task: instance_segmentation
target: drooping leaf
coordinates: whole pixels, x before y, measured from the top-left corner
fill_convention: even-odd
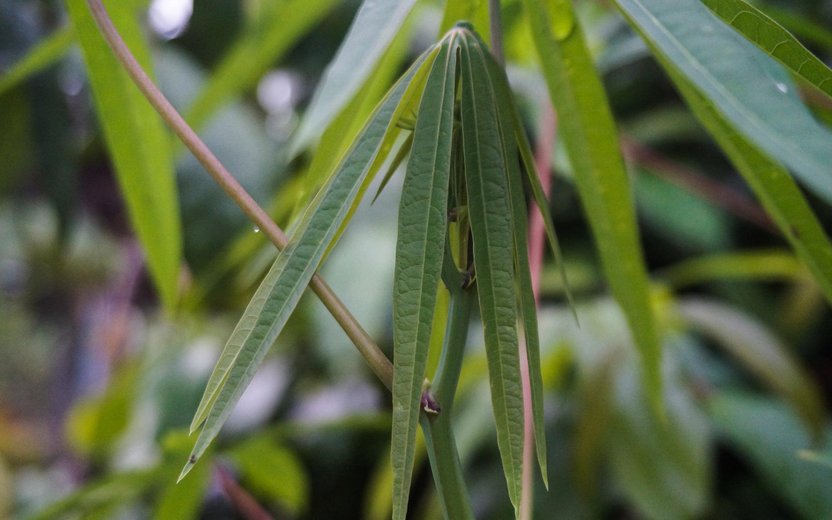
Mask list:
[[[338,3],[334,0],[288,0],[277,2],[267,2],[261,14],[253,24],[225,55],[202,90],[186,112],[186,120],[195,128],[199,128],[223,105],[254,85],[257,80],[296,43],[299,38],[331,11]]]
[[[809,269],[828,301],[832,303],[832,251],[832,245],[826,233],[797,185],[786,170],[772,161],[729,125],[725,118],[682,76],[665,60],[664,66],[694,113],[719,144],[769,213],[801,260]]]
[[[69,50],[75,39],[73,26],[69,24],[57,30],[34,47],[21,59],[0,76],[0,96],[12,89],[33,75],[43,70],[61,59]]]
[[[544,483],[548,489],[548,478],[545,429],[543,410],[543,387],[540,360],[540,345],[537,321],[537,310],[531,278],[528,250],[528,211],[522,178],[516,121],[513,115],[517,113],[503,69],[492,59],[490,54],[483,54],[483,60],[487,63],[488,80],[493,86],[494,98],[489,101],[497,107],[499,130],[506,167],[505,171],[511,209],[514,267],[517,274],[517,286],[516,290],[519,309],[523,319],[523,340],[525,344],[526,359],[521,358],[520,363],[528,363],[528,369],[531,393],[532,419],[537,458]],[[552,238],[554,233],[551,220],[546,225],[552,228]],[[533,171],[531,175],[537,178],[537,174]],[[480,44],[479,48],[483,48],[485,44]],[[557,247],[556,241],[552,246]]]
[[[813,54],[789,32],[782,26],[763,12],[743,0],[702,0],[713,12],[796,74],[821,91],[832,101],[832,70],[826,64]]]
[[[331,121],[349,101],[365,81],[391,41],[404,23],[416,0],[365,0],[351,26],[350,30],[333,60],[327,68],[316,92],[291,144],[290,155],[294,156],[318,137]]]
[[[686,78],[732,127],[760,150],[789,168],[799,180],[828,202],[832,202],[832,132],[819,124],[812,116],[800,99],[795,85],[783,67],[716,17],[698,0],[616,0],[617,5],[635,28],[639,31],[656,54],[674,67],[679,74]]]
[[[121,191],[124,196],[130,221],[144,249],[150,274],[166,307],[172,310],[177,298],[182,243],[172,155],[169,138],[161,119],[124,71],[101,36],[84,0],[68,0],[67,5],[86,63],[97,112],[114,166]],[[149,55],[134,8],[124,2],[108,2],[108,11],[118,30],[146,70],[150,62]]]
[[[415,452],[415,439],[420,410],[420,402],[437,293],[443,261],[445,237],[447,221],[447,207],[454,115],[457,56],[456,36],[452,33],[442,46],[429,74],[421,100],[411,154],[403,186],[399,212],[393,306],[394,322],[394,346],[393,411],[391,450],[394,476],[393,497],[393,519],[405,519]]]
[[[520,498],[523,444],[523,402],[519,364],[513,240],[511,225],[511,211],[497,111],[493,101],[495,94],[488,79],[488,70],[482,54],[487,52],[469,38],[464,40],[460,62],[462,91],[460,107],[467,193],[480,312],[483,323],[493,410],[496,424],[498,444],[511,501],[517,511]]]
[[[660,346],[650,302],[648,279],[640,245],[630,185],[618,145],[616,132],[603,87],[597,74],[570,2],[560,0],[553,2],[550,13],[540,0],[524,0],[534,41],[553,104],[558,112],[560,132],[573,165],[578,190],[590,224],[610,288],[624,311],[636,344],[641,354],[648,397],[656,409],[660,409]]]
[[[412,80],[424,66],[430,66],[437,50],[435,47],[425,53],[398,82],[378,108],[330,181],[315,198],[295,228],[287,246],[279,255],[273,266],[258,289],[230,338],[212,374],[191,425],[192,431],[205,422],[192,453],[179,479],[186,475],[217,434],[298,302],[345,219],[366,178],[377,171],[383,160],[380,152],[396,122],[397,112]]]
[[[822,429],[825,416],[822,399],[818,389],[813,383],[810,375],[803,370],[784,345],[761,323],[737,309],[718,301],[691,297],[680,300],[677,305],[677,312],[691,327],[711,338],[765,383],[784,397],[800,414],[802,419],[816,432]]]

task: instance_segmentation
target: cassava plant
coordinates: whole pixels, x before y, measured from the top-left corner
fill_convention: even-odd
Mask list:
[[[365,2],[293,140],[294,153],[301,153],[326,128],[354,127],[355,138],[342,143],[323,140],[309,182],[320,184],[286,236],[254,202],[153,85],[119,35],[99,0],[67,1],[90,69],[99,111],[133,110],[134,123],[104,125],[137,232],[147,251],[149,270],[167,307],[175,306],[179,244],[174,191],[164,174],[170,149],[160,156],[130,148],[122,137],[149,131],[148,150],[165,149],[156,118],[140,102],[139,94],[116,72],[102,73],[98,64],[119,60],[151,104],[280,252],[230,336],[211,375],[189,429],[200,432],[179,480],[199,463],[309,287],[327,307],[392,394],[392,515],[397,520],[407,516],[419,425],[423,430],[431,469],[444,516],[451,519],[474,518],[455,442],[452,417],[472,308],[477,306],[481,317],[497,443],[514,516],[530,518],[530,473],[536,464],[544,482],[549,481],[537,312],[528,255],[530,209],[538,208],[571,305],[571,299],[547,201],[501,56],[500,2],[447,2],[441,39],[423,52],[377,103],[365,120],[348,123],[335,117],[353,101],[413,9],[416,0]],[[614,5],[641,36],[694,113],[742,175],[827,300],[832,301],[832,245],[795,179],[822,201],[832,203],[832,133],[815,119],[798,97],[794,76],[824,100],[832,96],[832,72],[784,29],[743,0],[615,0]],[[629,179],[607,98],[573,5],[569,0],[524,0],[521,24],[528,28],[569,159],[569,166],[595,240],[607,284],[620,307],[637,351],[646,404],[657,421],[666,420],[661,358],[663,289],[649,280],[641,248]],[[393,294],[394,359],[390,362],[317,274],[375,179],[380,176],[380,192],[401,166],[405,170],[399,207]],[[788,357],[781,364],[797,376],[779,389],[816,424],[823,420],[815,389],[804,383]],[[439,366],[428,374],[427,362],[431,349],[438,350]],[[757,365],[757,374],[777,388],[776,376]],[[109,54],[93,25],[94,20],[116,55]],[[149,216],[161,216],[162,231],[147,224]],[[146,186],[141,184],[141,172],[155,170]],[[489,47],[476,31],[491,33]]]

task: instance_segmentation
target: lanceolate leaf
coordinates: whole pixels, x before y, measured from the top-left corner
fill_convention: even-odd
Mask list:
[[[789,32],[769,16],[743,0],[702,0],[711,10],[753,42],[805,80],[832,98],[832,70],[806,48]]]
[[[68,0],[67,6],[84,55],[98,115],[126,204],[131,223],[145,251],[148,268],[165,306],[170,309],[176,302],[182,243],[173,163],[169,137],[160,118],[124,71],[101,36],[84,0]],[[134,8],[128,2],[108,2],[109,14],[127,43],[147,71],[150,60]]]
[[[498,120],[503,152],[506,161],[505,170],[511,208],[515,269],[517,273],[517,294],[518,304],[523,320],[527,360],[521,358],[520,363],[528,362],[528,366],[532,403],[532,417],[537,457],[543,480],[548,489],[548,479],[545,428],[543,409],[543,387],[540,362],[540,352],[536,305],[529,267],[528,244],[528,212],[520,167],[520,157],[513,114],[516,112],[503,70],[494,61],[489,54],[484,54],[483,58],[488,64],[489,81],[493,85],[495,96],[491,101],[497,108]]]
[[[794,84],[786,71],[762,51],[718,19],[698,0],[616,0],[618,6],[657,54],[673,65],[718,110],[728,123],[759,149],[788,167],[802,182],[828,202],[832,203],[832,133],[816,122],[798,96]]]
[[[460,61],[462,92],[460,106],[467,191],[480,312],[483,323],[492,399],[498,442],[510,498],[516,509],[519,505],[522,468],[523,436],[523,408],[518,349],[513,241],[505,164],[492,85],[488,82],[488,71],[482,55],[486,51],[466,39]]]
[[[416,431],[420,412],[420,400],[437,293],[442,266],[447,220],[447,203],[454,115],[457,52],[456,37],[452,35],[442,47],[434,63],[423,92],[414,134],[412,150],[403,186],[399,212],[393,303],[394,327],[394,344],[393,411],[391,449],[394,478],[393,493],[393,519],[405,519],[415,452]]]
[[[212,74],[210,79],[188,110],[186,117],[189,123],[196,128],[200,127],[224,104],[253,86],[257,80],[317,22],[327,14],[338,3],[334,0],[288,0],[284,1],[264,3],[264,11],[226,55]]]
[[[617,137],[602,84],[596,72],[570,2],[557,0],[552,13],[547,12],[540,0],[525,0],[530,25],[552,101],[558,112],[560,130],[575,172],[575,180],[599,250],[606,277],[613,293],[625,314],[636,344],[641,353],[649,399],[659,408],[661,383],[659,370],[660,346],[650,302],[648,280],[640,246],[630,186],[618,146]]]
[[[71,24],[58,29],[48,37],[28,51],[26,55],[0,76],[0,95],[10,90],[33,75],[55,63],[69,51],[75,38],[74,30]]]
[[[396,123],[395,114],[411,80],[423,66],[433,61],[424,59],[434,53],[433,49],[422,57],[394,87],[376,111],[353,147],[339,167],[337,172],[313,201],[296,227],[285,250],[280,253],[274,265],[258,289],[228,342],[210,379],[191,428],[205,421],[191,456],[180,477],[186,475],[217,434],[298,302],[345,218],[366,177],[377,171],[381,161],[379,151],[387,136]]]
[[[401,27],[413,7],[415,0],[364,0],[347,36],[326,71],[291,145],[290,155],[295,155],[312,142],[349,101],[365,81],[389,44]]]
[[[729,125],[723,116],[680,74],[668,62],[665,67],[694,113],[713,136],[770,214],[803,263],[808,267],[827,299],[832,305],[832,245],[825,231],[798,187],[786,170],[768,158]]]

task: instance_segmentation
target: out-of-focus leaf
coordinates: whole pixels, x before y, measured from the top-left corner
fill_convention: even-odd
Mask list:
[[[191,520],[198,517],[210,479],[212,467],[209,463],[195,469],[191,477],[185,481],[176,484],[176,479],[182,459],[187,456],[191,447],[187,432],[181,431],[175,431],[166,435],[163,440],[164,462],[157,484],[160,484],[160,493],[156,500],[153,515],[153,520]]]
[[[828,449],[825,453],[808,450],[800,450],[798,453],[799,457],[805,460],[826,466],[829,468],[832,468],[832,453]]]
[[[195,128],[199,128],[215,113],[217,109],[243,92],[251,88],[260,77],[291,48],[293,44],[337,5],[336,0],[287,0],[275,2],[267,2],[257,19],[226,54],[198,96],[186,112],[186,119]]]
[[[813,383],[809,374],[804,371],[782,343],[761,323],[735,308],[714,300],[686,298],[679,301],[676,308],[678,315],[694,329],[711,338],[765,383],[784,397],[799,412],[802,419],[816,432],[821,430],[825,416],[822,399],[818,389]]]
[[[3,120],[0,126],[4,138],[0,139],[0,194],[5,194],[8,189],[13,188],[15,184],[22,176],[22,171],[35,160],[35,155],[31,135],[33,123],[31,109],[24,92],[21,90],[0,96],[0,111],[3,115]]]
[[[762,154],[736,131],[730,127],[725,119],[667,61],[663,61],[666,69],[693,111],[707,129],[714,137],[760,200],[800,258],[809,269],[828,301],[832,302],[832,255],[832,246],[826,233],[800,190],[787,171]]]
[[[424,67],[431,65],[437,51],[434,46],[421,57],[391,91],[377,110],[331,180],[318,195],[309,207],[295,229],[286,248],[282,251],[249,304],[244,314],[228,341],[212,374],[191,425],[191,431],[204,424],[192,453],[182,472],[180,479],[187,474],[217,434],[300,299],[350,210],[366,179],[377,171],[390,147],[384,148],[399,116],[398,109],[406,96],[413,94],[409,89],[411,81]]]
[[[355,94],[370,74],[380,58],[403,24],[414,5],[416,0],[365,0],[356,16],[346,37],[333,60],[327,68],[316,92],[291,144],[290,155],[295,155],[314,141]]]
[[[414,133],[413,145],[400,201],[393,298],[394,332],[393,420],[391,446],[394,476],[393,499],[393,519],[405,519],[415,454],[415,440],[420,411],[420,400],[425,373],[436,299],[442,267],[447,219],[448,185],[450,172],[455,100],[457,53],[456,35],[451,35],[442,45],[425,84]]]
[[[61,59],[70,48],[75,38],[72,25],[66,25],[43,40],[33,48],[21,59],[0,76],[0,95],[4,94],[33,75],[43,70]]]
[[[661,351],[649,297],[648,279],[640,245],[630,186],[619,149],[616,132],[603,87],[595,69],[571,2],[560,0],[553,2],[548,10],[540,0],[524,0],[534,41],[553,104],[558,112],[559,128],[574,168],[575,178],[595,239],[610,288],[626,314],[630,329],[641,354],[648,397],[656,409],[660,407],[661,383],[659,369]]]
[[[498,444],[511,501],[517,511],[520,500],[523,444],[523,405],[518,350],[517,317],[511,210],[501,141],[497,109],[493,101],[495,96],[483,55],[488,49],[483,49],[471,38],[466,38],[462,44],[461,75],[462,90],[460,108],[467,191],[480,312],[485,332],[485,342]]]
[[[798,260],[792,254],[785,251],[769,250],[765,251],[750,251],[735,253],[713,255],[695,258],[681,262],[661,271],[661,278],[675,289],[680,289],[691,285],[719,280],[731,280],[754,279],[765,280],[803,277],[808,274]]]
[[[721,18],[761,48],[810,84],[826,94],[827,98],[832,102],[832,70],[806,48],[787,30],[763,12],[743,0],[702,0],[708,7]]]
[[[129,366],[113,375],[110,385],[104,393],[79,401],[71,411],[67,424],[67,436],[74,449],[86,456],[101,460],[108,456],[127,427],[132,416],[138,375],[137,367]]]
[[[484,41],[490,41],[490,26],[487,0],[453,0],[445,2],[445,8],[440,26],[439,33],[443,34],[460,21],[468,21],[476,28],[478,33]]]
[[[101,36],[84,0],[67,0],[68,10],[84,54],[98,115],[115,168],[120,187],[125,199],[130,220],[144,249],[150,273],[165,307],[172,310],[177,299],[182,242],[170,141],[161,119],[124,71]],[[135,8],[123,2],[108,2],[108,11],[117,28],[146,70],[151,61],[137,19]]]
[[[832,518],[832,489],[829,484],[830,476],[829,469],[802,459],[798,452],[811,446],[810,436],[783,402],[736,393],[722,392],[712,397],[709,403],[710,415],[727,441],[738,449],[757,470],[766,482],[768,491],[789,502],[803,518]],[[832,444],[832,431],[827,427],[824,434],[824,444]]]
[[[155,484],[159,472],[155,469],[117,474],[103,478],[84,487],[64,498],[60,499],[41,510],[27,517],[27,520],[57,520],[83,518],[92,518],[102,510],[110,511],[114,508],[130,503]]]
[[[270,437],[258,436],[234,448],[230,453],[231,457],[237,464],[246,487],[260,496],[267,497],[277,502],[293,517],[299,517],[307,508],[309,496],[309,485],[305,470],[301,462],[293,452]]]
[[[699,0],[616,0],[616,4],[632,24],[642,35],[666,67],[671,66],[674,73],[685,77],[733,128],[761,150],[791,169],[800,180],[816,193],[832,204],[832,133],[816,121],[799,98],[796,87],[786,71],[771,58],[716,17]]]
[[[630,363],[626,373],[619,369],[613,394],[615,401],[615,418],[608,439],[613,474],[617,484],[645,517],[659,519],[680,519],[701,517],[708,503],[710,472],[710,435],[708,422],[693,400],[689,392],[679,384],[679,374],[669,375],[665,379],[666,420],[662,421],[643,406],[639,381],[634,364]]]
[[[832,33],[827,26],[812,20],[806,15],[800,14],[790,9],[777,7],[766,2],[765,10],[768,15],[793,33],[803,38],[810,43],[832,49]]]

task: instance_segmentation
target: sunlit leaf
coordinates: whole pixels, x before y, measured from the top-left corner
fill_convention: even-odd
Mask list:
[[[559,0],[553,3],[549,13],[540,0],[524,0],[534,41],[553,103],[558,113],[559,129],[575,171],[575,179],[596,243],[610,288],[624,311],[636,344],[642,356],[648,396],[656,409],[660,408],[660,346],[650,302],[647,274],[640,245],[630,185],[619,149],[616,132],[604,90],[594,66],[570,2]]]
[[[346,37],[333,60],[328,67],[292,142],[290,154],[295,155],[314,141],[355,94],[370,74],[387,47],[404,23],[416,0],[365,0],[356,16]]]
[[[124,71],[101,36],[84,0],[67,0],[68,10],[82,49],[89,76],[96,108],[132,225],[145,251],[150,274],[166,307],[172,309],[177,298],[182,241],[170,140],[161,119]],[[148,49],[142,35],[135,8],[123,2],[108,2],[108,11],[117,28],[146,70],[150,62]]]
[[[812,190],[832,204],[832,133],[817,122],[799,98],[795,84],[785,70],[771,58],[720,20],[698,0],[616,0],[616,4],[643,36],[654,51],[686,78],[732,127],[762,151],[781,162]]]
[[[460,63],[462,91],[460,107],[467,191],[480,312],[483,323],[493,407],[498,443],[511,501],[515,508],[519,507],[524,437],[523,430],[523,402],[519,366],[513,237],[511,226],[511,210],[496,106],[493,102],[495,95],[492,85],[487,81],[488,71],[483,55],[487,51],[466,38]]]

